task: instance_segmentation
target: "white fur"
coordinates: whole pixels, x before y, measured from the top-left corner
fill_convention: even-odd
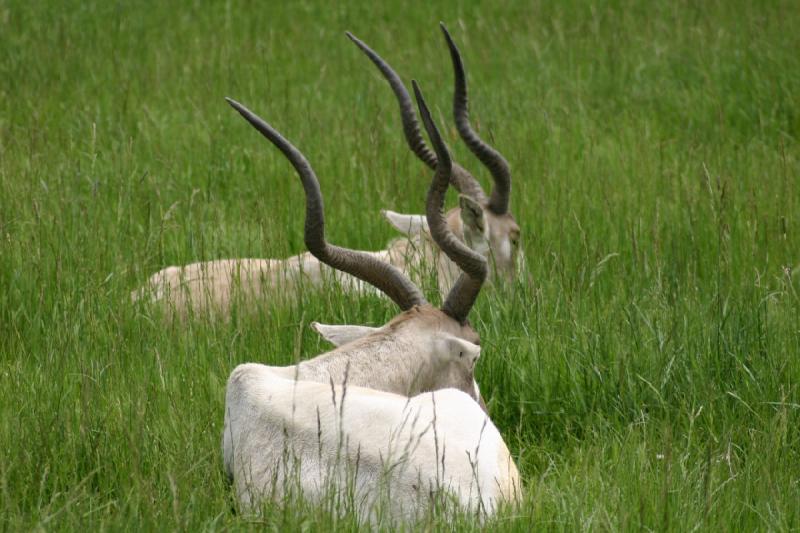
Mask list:
[[[382,294],[368,284],[323,265],[308,252],[283,259],[224,259],[167,267],[153,274],[144,285],[131,293],[131,299],[147,301],[161,306],[168,317],[185,318],[188,314],[228,317],[234,304],[239,303],[242,310],[253,308],[259,303],[269,305],[295,296],[300,285],[315,287],[336,284],[344,291],[377,294]],[[392,241],[385,249],[368,253],[378,260],[392,264],[404,272],[418,285],[427,285],[432,277],[436,279],[440,294],[445,297],[462,271],[434,244],[424,215],[402,214],[383,209],[382,215],[407,236]],[[493,266],[507,277],[516,272],[518,251],[510,245],[509,231],[519,232],[517,225],[506,218],[489,214],[479,203],[462,195],[459,199],[461,207],[447,214],[447,223],[452,232],[475,251],[493,259]]]
[[[474,367],[481,353],[477,335],[470,325],[463,325],[428,304],[403,312],[381,328],[317,325],[313,329],[341,344],[337,348],[290,367],[273,367],[255,364],[238,366],[229,379],[226,400],[224,448],[226,468],[233,480],[242,506],[249,507],[263,496],[283,497],[285,486],[279,483],[277,495],[265,490],[275,475],[282,480],[288,466],[278,461],[287,445],[299,460],[300,488],[315,498],[322,494],[325,480],[339,488],[345,487],[344,469],[330,477],[330,460],[340,441],[331,439],[341,434],[349,437],[350,448],[344,465],[351,464],[354,453],[366,461],[359,466],[356,489],[373,498],[382,479],[392,494],[399,494],[395,511],[401,515],[425,507],[427,500],[410,500],[417,494],[427,494],[427,489],[409,489],[409,476],[416,476],[421,465],[437,465],[437,459],[430,449],[430,435],[421,435],[400,423],[408,415],[410,420],[432,418],[432,412],[425,411],[430,392],[436,391],[437,410],[442,394],[446,407],[437,430],[448,443],[445,466],[456,477],[433,477],[429,466],[420,470],[424,484],[439,478],[444,487],[455,492],[460,503],[468,507],[481,504],[491,513],[498,498],[489,486],[485,501],[479,502],[470,489],[484,489],[489,480],[497,478],[506,500],[520,497],[517,471],[495,427],[488,420],[489,442],[497,442],[495,456],[490,445],[482,451],[497,459],[480,464],[473,486],[463,475],[465,458],[458,455],[461,446],[476,446],[475,427],[484,427],[485,413],[477,402],[482,402],[474,376]],[[391,450],[399,450],[416,434],[425,442],[411,457],[399,456],[398,476],[383,477],[386,462],[394,460]],[[336,384],[335,397],[346,396],[344,415],[336,411],[331,389]],[[469,431],[474,445],[462,439],[460,431]],[[325,441],[317,441],[317,429],[323,429]],[[389,438],[397,433],[399,441]]]
[[[480,355],[480,346],[449,333],[439,333],[432,335],[434,353],[438,352],[439,356],[431,355],[426,357],[443,358],[456,362],[461,366],[452,366],[450,370],[439,367],[437,371],[439,375],[436,388],[451,386],[461,382],[458,372],[463,372],[463,368],[473,369]],[[381,328],[352,325],[330,325],[312,321],[311,328],[327,341],[337,347],[341,347],[381,331]],[[426,337],[422,335],[412,343],[406,343],[404,350],[414,350],[422,353],[426,353],[431,349],[425,346],[426,342]],[[473,378],[473,397],[482,402],[478,385]],[[418,364],[426,366],[425,360],[420,360]]]
[[[244,510],[251,509],[263,498],[281,499],[287,495],[287,487],[298,487],[311,501],[318,501],[331,487],[351,492],[358,511],[363,514],[379,501],[387,502],[392,518],[413,519],[430,504],[430,493],[440,490],[455,497],[457,503],[469,510],[493,513],[501,501],[514,501],[521,495],[517,469],[498,430],[472,399],[460,391],[449,389],[407,397],[351,385],[327,384],[292,379],[258,363],[237,366],[227,384],[223,441],[224,463]]]
[[[161,305],[169,317],[185,318],[189,313],[221,316],[227,318],[235,301],[246,309],[252,307],[258,302],[278,302],[282,299],[294,297],[300,285],[319,286],[338,284],[344,291],[380,294],[375,288],[353,277],[334,270],[322,264],[312,255],[306,252],[284,259],[227,259],[193,263],[181,267],[171,266],[154,273],[143,286],[131,293],[132,301],[142,300]],[[381,260],[388,261],[379,251],[371,254]]]
[[[476,344],[477,336],[469,326],[462,326],[429,305],[404,312],[382,328],[374,328],[359,338],[357,327],[326,326],[322,328],[338,342],[343,342],[348,334],[352,337],[350,341],[339,345],[334,349],[290,367],[271,367],[284,375],[299,379],[323,383],[344,381],[346,375],[349,384],[409,396],[423,392],[448,388],[457,388],[481,401],[474,393],[474,367],[480,355],[480,346]]]
[[[439,344],[439,351],[449,354],[452,359],[461,358],[465,361],[468,361],[470,366],[474,367],[480,354],[480,346],[445,332],[436,339]]]
[[[511,257],[512,250],[512,246],[510,241],[507,237],[500,242],[499,252],[501,256],[509,258]]]
[[[417,235],[423,232],[429,232],[428,224],[425,215],[415,215],[401,214],[390,210],[382,209],[381,213],[390,223],[395,229],[404,234],[410,236]]]
[[[355,325],[331,325],[323,324],[315,321],[311,323],[311,328],[316,332],[324,339],[337,347],[354,341],[373,333],[381,328]]]

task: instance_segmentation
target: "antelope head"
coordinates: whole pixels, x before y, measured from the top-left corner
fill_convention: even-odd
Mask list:
[[[494,183],[491,193],[487,196],[480,184],[468,170],[453,162],[449,182],[460,192],[459,207],[447,213],[447,222],[453,232],[492,261],[496,273],[509,281],[515,277],[523,260],[520,248],[520,228],[509,210],[511,183],[510,167],[502,155],[479,137],[469,122],[466,76],[460,52],[443,24],[440,25],[449,49],[454,71],[454,87],[453,112],[458,133],[470,150],[490,170]],[[422,135],[411,98],[402,80],[389,64],[367,45],[349,32],[347,36],[369,57],[390,85],[399,104],[404,134],[409,147],[417,157],[433,170],[437,168],[438,152],[428,147]],[[413,225],[400,217],[415,217],[388,212],[395,216],[386,215],[390,222],[402,231],[403,227],[421,229],[419,225]]]
[[[474,367],[480,353],[479,336],[466,319],[487,276],[487,259],[470,249],[453,234],[443,213],[445,193],[452,178],[452,164],[448,150],[433,122],[418,86],[413,84],[422,119],[436,154],[435,174],[428,192],[425,222],[434,241],[462,271],[454,286],[447,295],[440,309],[429,304],[418,287],[398,269],[365,253],[329,244],[324,235],[324,208],[318,180],[306,157],[270,125],[239,103],[226,99],[243,117],[284,154],[300,176],[306,197],[304,237],[308,250],[322,262],[337,270],[351,275],[377,288],[394,301],[403,311],[381,328],[323,326],[334,343],[340,345],[335,349],[296,366],[296,379],[340,382],[340,377],[346,374],[349,384],[408,395],[446,388],[458,388],[480,402],[480,394],[474,381]]]

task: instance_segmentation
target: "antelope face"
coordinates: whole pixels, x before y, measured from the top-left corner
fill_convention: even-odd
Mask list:
[[[514,280],[523,261],[522,253],[520,247],[520,227],[510,213],[499,215],[492,213],[490,209],[485,209],[484,214],[488,227],[490,255],[497,275],[507,281]]]
[[[507,281],[512,281],[516,276],[522,263],[521,253],[519,244],[520,238],[520,228],[511,213],[496,214],[487,206],[465,195],[461,195],[459,199],[460,209],[455,211],[458,215],[460,224],[452,224],[457,227],[464,241],[471,249],[489,259],[493,265],[494,274]]]
[[[461,229],[464,241],[471,249],[485,257],[489,256],[491,252],[491,241],[490,226],[484,209],[479,202],[465,195],[460,195],[459,200],[460,210],[458,211],[461,224]]]

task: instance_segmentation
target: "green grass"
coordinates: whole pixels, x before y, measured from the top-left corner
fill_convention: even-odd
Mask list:
[[[282,365],[325,349],[307,325],[311,321],[380,324],[397,312],[388,300],[309,294],[295,305],[236,318],[228,324],[165,325],[127,300],[129,292],[162,266],[223,257],[281,257],[302,251],[303,193],[291,166],[224,103],[223,96],[235,97],[266,118],[305,152],[318,172],[327,204],[329,239],[345,246],[378,249],[394,234],[377,212],[379,208],[421,213],[430,173],[405,149],[393,96],[375,70],[343,34],[349,29],[381,52],[407,80],[418,79],[457,159],[487,182],[487,174],[458,140],[450,119],[451,69],[437,23],[444,19],[462,49],[468,69],[474,123],[509,159],[514,173],[513,210],[523,230],[528,269],[525,283],[484,290],[472,316],[485,346],[477,375],[492,415],[518,460],[528,493],[522,507],[501,514],[493,530],[799,530],[800,524],[800,307],[797,267],[800,263],[800,11],[794,1],[666,2],[455,2],[439,8],[372,2],[361,7],[318,2],[221,3],[19,2],[0,2],[0,449],[0,523],[3,529],[171,529],[356,527],[354,520],[302,505],[275,509],[256,523],[231,511],[232,496],[222,474],[220,444],[225,379],[236,364],[252,360]],[[456,528],[433,515],[428,526]],[[458,527],[478,527],[464,516]]]

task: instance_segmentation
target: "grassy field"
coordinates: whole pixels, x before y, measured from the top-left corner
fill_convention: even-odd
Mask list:
[[[304,506],[277,508],[257,522],[231,511],[231,493],[222,474],[220,444],[225,379],[238,362],[287,364],[325,349],[308,322],[381,324],[397,312],[389,301],[312,292],[295,304],[235,317],[229,324],[196,322],[168,325],[128,300],[129,292],[162,266],[223,257],[282,257],[302,251],[302,187],[288,163],[223,102],[234,96],[263,116],[305,151],[318,172],[327,204],[329,239],[344,246],[377,249],[395,234],[378,216],[379,208],[421,213],[430,174],[404,147],[394,98],[373,67],[343,35],[348,28],[383,54],[406,79],[418,79],[457,159],[488,183],[488,175],[458,140],[450,118],[451,69],[437,23],[445,20],[466,57],[474,123],[508,158],[514,174],[513,211],[522,227],[528,270],[520,283],[486,288],[471,316],[485,347],[477,375],[493,418],[518,460],[527,491],[524,506],[504,512],[490,527],[499,530],[800,530],[800,283],[800,166],[800,11],[794,1],[664,2],[461,2],[410,9],[399,2],[366,2],[362,7],[324,2],[24,2],[0,2],[0,524],[3,529],[238,529],[267,525],[279,530],[355,528],[354,518]],[[455,528],[434,514],[427,527]],[[465,516],[457,527],[479,527]]]

